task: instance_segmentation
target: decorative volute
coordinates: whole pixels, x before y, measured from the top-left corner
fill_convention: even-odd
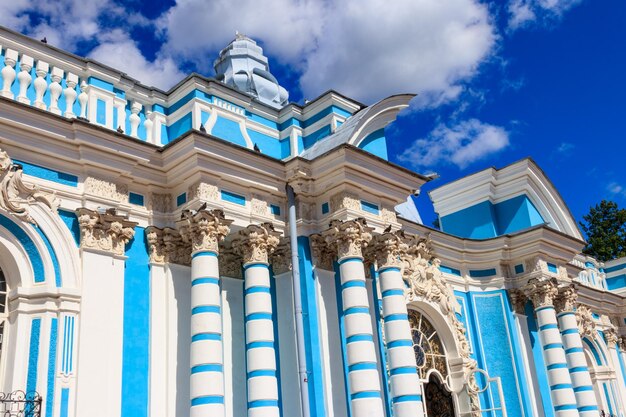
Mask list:
[[[37,224],[29,212],[29,205],[39,202],[56,212],[58,204],[55,194],[47,193],[40,191],[39,187],[26,185],[22,179],[23,167],[18,164],[14,164],[6,152],[0,149],[0,187],[1,193],[0,206],[20,218],[30,223]]]
[[[136,222],[131,222],[125,217],[118,215],[114,209],[109,209],[104,213],[84,208],[78,208],[76,212],[80,229],[80,245],[81,249],[88,249],[108,252],[114,255],[122,256],[125,252],[125,245],[134,237]]]
[[[259,225],[250,225],[238,232],[232,243],[233,251],[243,258],[243,265],[251,263],[262,263],[269,264],[269,257],[277,247],[280,241],[280,233],[276,231],[271,223],[263,223]]]
[[[218,209],[212,210],[203,209],[195,213],[187,210],[183,212],[181,220],[177,222],[177,227],[184,242],[191,243],[192,253],[203,251],[207,251],[219,253],[219,243],[229,234],[232,221],[226,219],[223,211]]]
[[[372,233],[373,229],[369,227],[364,218],[359,218],[347,221],[335,220],[331,221],[329,229],[323,232],[322,235],[328,247],[336,254],[338,259],[349,257],[358,257],[363,258],[363,249],[368,245],[372,238]]]

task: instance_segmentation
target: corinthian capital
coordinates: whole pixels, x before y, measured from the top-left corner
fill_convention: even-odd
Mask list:
[[[276,232],[272,224],[268,223],[264,223],[259,225],[250,225],[238,232],[232,244],[233,251],[242,257],[244,264],[253,263],[264,263],[269,264],[269,255],[273,253],[279,243],[279,239],[280,233]]]
[[[332,250],[326,242],[325,238],[320,234],[314,234],[310,236],[310,242],[311,250],[315,263],[316,267],[326,270],[332,270],[333,266],[334,254]]]
[[[330,222],[330,228],[322,233],[327,245],[337,254],[337,258],[340,259],[347,257],[363,257],[363,249],[368,245],[372,238],[371,232],[373,229],[367,226],[365,219],[359,218],[358,219],[346,221],[334,220]]]
[[[184,242],[180,234],[177,230],[170,228],[161,229],[150,225],[146,230],[146,244],[147,242],[150,258],[150,262],[160,264],[169,263],[173,263],[185,265],[189,265],[191,261],[191,247],[188,242]]]
[[[400,230],[395,232],[386,232],[382,234],[374,236],[368,248],[367,254],[373,258],[376,261],[378,269],[392,267],[402,268],[403,264],[403,259],[406,255],[409,248],[406,237],[403,232]]]
[[[540,279],[534,278],[530,280],[524,290],[527,297],[532,301],[535,308],[553,305],[554,299],[558,292],[557,283],[552,279]]]
[[[177,226],[183,241],[191,244],[192,252],[203,251],[219,252],[219,244],[229,232],[232,221],[225,218],[223,210],[201,210],[194,214],[188,211],[184,212],[181,220],[177,222]]]
[[[559,293],[555,300],[555,306],[557,313],[566,311],[573,312],[575,309],[578,296],[577,292],[574,286],[569,286],[560,289]]]
[[[80,229],[81,241],[80,248],[87,249],[92,249],[105,251],[117,255],[124,255],[126,243],[132,239],[134,235],[134,228],[138,223],[129,221],[124,217],[116,214],[114,209],[107,210],[104,214],[84,208],[78,208],[76,212]]]

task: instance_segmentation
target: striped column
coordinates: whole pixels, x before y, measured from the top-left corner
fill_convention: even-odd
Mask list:
[[[332,221],[330,229],[323,234],[328,245],[336,251],[338,259],[345,331],[344,335],[347,351],[349,395],[353,417],[382,417],[384,413],[376,352],[373,336],[372,321],[369,302],[365,280],[365,272],[362,254],[362,249],[371,239],[370,229],[366,225],[363,218],[346,222]],[[389,321],[393,321],[394,317],[389,316]]]
[[[269,254],[275,249],[279,242],[278,234],[273,229],[271,224],[249,225],[239,232],[237,237],[233,242],[233,250],[243,257],[244,279],[245,326],[247,382],[247,417],[280,417],[274,328],[272,319],[273,309],[270,288]]]
[[[548,382],[550,386],[550,393],[556,417],[578,417],[579,413],[566,358],[565,350],[558,327],[556,314],[553,302],[558,291],[555,281],[548,279],[534,279],[529,280],[527,295],[532,301],[535,307],[535,311],[544,360],[547,370]]]
[[[416,417],[424,415],[424,411],[422,395],[422,385],[418,378],[417,367],[404,292],[405,285],[402,277],[400,256],[406,253],[408,247],[401,235],[396,233],[385,233],[374,237],[373,249],[378,267],[382,297],[385,336],[389,367],[393,413],[394,417]]]
[[[575,394],[578,410],[581,417],[599,417],[599,410],[587,364],[583,350],[582,342],[574,309],[576,304],[577,294],[573,287],[568,287],[561,291],[555,303],[558,313],[557,315],[559,328],[565,349],[566,359],[572,382],[573,390]]]
[[[216,210],[212,211],[202,210],[194,214],[188,214],[186,218],[178,222],[181,236],[192,244],[191,275],[191,310],[190,395],[191,399],[190,410],[190,417],[210,416],[215,417],[225,416],[224,397],[223,350],[220,279],[218,263],[218,243],[228,234],[230,221],[226,220],[222,211]]]

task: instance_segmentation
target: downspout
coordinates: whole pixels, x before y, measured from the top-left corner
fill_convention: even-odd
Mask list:
[[[306,360],[302,303],[298,248],[297,236],[295,194],[293,188],[287,183],[286,188],[288,203],[288,217],[292,267],[292,280],[296,334],[298,370],[300,385],[300,392],[302,412],[302,417],[310,417],[310,411],[308,385],[308,376]]]

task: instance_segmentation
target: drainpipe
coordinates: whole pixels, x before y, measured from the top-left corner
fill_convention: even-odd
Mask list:
[[[296,217],[295,194],[293,188],[287,183],[286,188],[288,203],[288,216],[292,266],[292,282],[294,302],[294,313],[295,319],[298,367],[302,413],[302,417],[310,417],[308,385],[308,376],[306,360],[303,317],[300,276],[297,235]]]

